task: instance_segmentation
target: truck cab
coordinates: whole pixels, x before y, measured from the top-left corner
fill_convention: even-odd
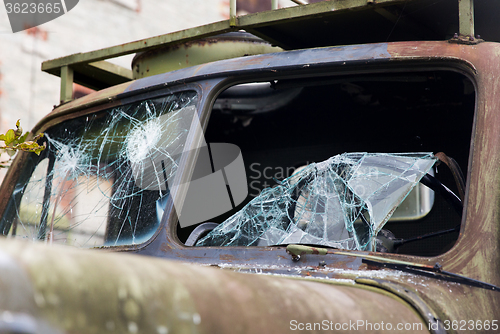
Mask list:
[[[493,17],[500,9],[497,5],[462,1],[346,1],[332,0],[236,17],[233,3],[229,20],[92,52],[68,56],[42,63],[42,70],[61,77],[61,103],[34,127],[30,135],[45,134],[40,143],[47,147],[40,155],[22,152],[16,158],[0,188],[0,249],[3,269],[0,328],[19,329],[25,333],[65,332],[240,333],[306,331],[423,332],[497,332],[500,319],[499,189],[498,110],[500,31]],[[130,71],[108,63],[106,59],[136,52]],[[73,82],[94,89],[94,93],[73,100]]]

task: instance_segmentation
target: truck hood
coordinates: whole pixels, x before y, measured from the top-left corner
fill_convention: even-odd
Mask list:
[[[2,293],[0,299],[0,329],[12,330],[20,328],[28,333],[98,333],[103,332],[134,333],[279,333],[294,330],[332,330],[373,332],[391,327],[393,332],[399,326],[412,326],[412,332],[428,332],[427,326],[415,309],[394,294],[371,287],[340,280],[336,281],[297,279],[272,275],[247,274],[130,254],[110,253],[93,250],[80,250],[62,246],[47,246],[16,241],[2,240],[0,247],[0,257]]]

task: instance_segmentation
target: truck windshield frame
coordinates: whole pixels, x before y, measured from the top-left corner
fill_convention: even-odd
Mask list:
[[[270,194],[279,188],[280,181],[290,177],[297,168],[313,162],[319,163],[334,155],[349,152],[384,152],[389,153],[426,151],[436,153],[441,150],[460,160],[460,165],[468,177],[468,169],[471,139],[473,135],[473,128],[469,127],[466,132],[454,133],[430,121],[438,119],[442,123],[453,114],[454,107],[466,102],[467,108],[458,109],[462,114],[466,109],[467,119],[463,124],[472,124],[475,117],[476,102],[474,76],[459,63],[425,63],[411,61],[395,64],[377,64],[357,70],[349,66],[357,64],[355,60],[340,68],[332,67],[319,75],[313,72],[288,79],[285,73],[267,79],[268,87],[276,90],[276,97],[282,101],[274,104],[278,106],[275,110],[264,110],[258,100],[252,101],[252,94],[247,92],[242,99],[236,96],[240,87],[254,87],[257,91],[262,90],[265,82],[255,74],[255,80],[238,81],[225,92],[221,92],[215,100],[205,134],[207,142],[226,142],[238,145],[242,151],[247,172],[250,195],[243,204],[248,205],[267,185],[275,188],[263,190]],[[294,100],[300,89],[314,90],[316,86],[342,85],[341,90],[364,109],[381,104],[379,98],[387,99],[392,89],[380,96],[379,88],[391,82],[395,97],[387,124],[397,124],[397,104],[404,106],[404,97],[397,96],[403,89],[397,88],[406,85],[418,89],[413,96],[415,102],[426,96],[438,96],[436,89],[447,87],[466,97],[464,101],[454,100],[454,94],[444,94],[443,107],[448,110],[441,115],[424,112],[426,105],[409,104],[398,112],[417,112],[422,115],[415,119],[422,130],[432,124],[433,130],[422,135],[413,130],[413,136],[398,129],[398,136],[407,135],[407,142],[400,141],[400,148],[392,145],[386,150],[375,144],[377,135],[387,144],[393,142],[393,132],[388,125],[379,135],[370,132],[372,140],[364,139],[369,148],[359,146],[360,142],[352,142],[348,148],[340,148],[331,143],[333,149],[318,159],[300,158],[294,153],[287,156],[296,159],[292,162],[289,158],[280,165],[275,158],[280,157],[285,158],[285,147],[277,147],[279,134],[286,136],[285,131],[289,131],[288,141],[307,142],[307,135],[315,132],[304,130],[311,127],[306,120],[315,118],[306,111],[307,104],[299,104],[303,115],[300,129],[294,128],[301,137],[293,136],[290,108],[283,108],[283,102],[297,104],[300,99]],[[421,256],[433,256],[441,254],[452,248],[459,237],[459,228],[465,217],[451,208],[443,209],[444,198],[439,198],[436,213],[424,219],[429,211],[409,219],[395,219],[390,228],[397,231],[396,237],[391,233],[384,235],[392,239],[401,238],[405,239],[450,229],[446,235],[436,233],[437,238],[427,238],[421,245],[406,243],[402,248],[402,254]],[[362,138],[372,124],[384,124],[382,120],[377,120],[375,112],[368,115],[372,121],[365,124],[348,122],[351,138]],[[443,183],[457,192],[453,178],[447,168],[440,165],[438,178],[445,179]],[[236,209],[211,221],[219,224],[230,221],[246,208],[242,205]],[[268,128],[259,131],[266,134],[258,137],[251,134],[251,130],[260,119],[267,120]],[[236,243],[200,242],[198,246],[218,247],[222,245],[243,246],[251,243],[238,244],[227,232],[227,237]],[[190,230],[178,228],[174,231],[182,242],[190,237]],[[296,153],[309,155],[324,148],[317,146]],[[230,122],[235,123],[232,131],[222,132],[213,130],[222,128]],[[318,136],[324,139],[329,132],[323,125]],[[259,150],[265,151],[266,161],[260,161],[257,155]],[[460,134],[460,145],[451,144],[450,138],[458,139],[455,134]],[[199,236],[198,241],[205,237],[207,231],[194,230]],[[446,222],[442,228],[435,229],[437,221]],[[241,99],[247,110],[243,110],[237,105]],[[280,96],[287,89],[291,98]],[[416,222],[421,220],[423,224],[419,232]],[[461,151],[457,155],[455,150],[447,150],[454,146]],[[268,100],[270,94],[258,92]],[[454,88],[443,82],[459,84]],[[432,141],[433,137],[439,138],[437,145]],[[224,227],[220,226],[217,230],[219,235]],[[347,247],[353,249],[363,249],[366,247]],[[406,146],[412,145],[408,151],[402,148]],[[439,102],[430,107],[439,108]],[[350,118],[342,115],[342,121]],[[432,87],[426,87],[425,81],[429,83]],[[272,118],[279,113],[284,116]],[[267,109],[273,103],[266,103]],[[252,103],[256,107],[250,111]],[[255,183],[260,187],[252,188]],[[251,138],[252,143],[244,138]],[[347,133],[343,129],[339,133]]]
[[[357,76],[364,82],[371,82],[362,77],[373,75],[383,75],[396,76],[402,73],[410,74],[439,71],[460,74],[463,78],[473,82],[475,76],[469,72],[469,64],[465,62],[445,63],[441,60],[421,62],[413,60],[389,64],[387,60],[379,60],[370,64],[365,63],[362,68],[358,68],[359,60],[353,60],[343,64],[338,62],[341,51],[335,49],[335,58],[333,63],[319,63],[323,70],[319,75],[317,69],[304,70],[298,75],[294,75],[295,67],[280,69],[277,74],[259,71],[252,62],[248,68],[243,67],[233,72],[217,72],[220,65],[214,62],[212,70],[205,66],[200,69],[211,73],[202,73],[198,76],[188,76],[192,69],[176,71],[170,74],[155,76],[135,81],[124,91],[127,103],[148,96],[160,96],[161,87],[169,85],[172,92],[191,87],[199,93],[197,108],[201,130],[191,131],[190,148],[196,148],[195,142],[203,135],[208,143],[232,143],[231,141],[213,136],[210,124],[212,117],[216,112],[217,101],[226,88],[236,85],[255,82],[265,82],[280,86],[280,91],[289,89],[294,96],[298,84],[306,87],[327,84],[338,84],[337,79],[348,76]],[[153,236],[146,240],[135,243],[107,245],[103,247],[120,247],[124,250],[144,249],[145,254],[154,253],[161,243],[165,242],[174,249],[187,250],[184,243],[196,226],[181,229],[173,201],[163,201],[157,205],[163,208],[163,212],[156,208],[152,208],[161,222]],[[184,154],[180,165],[182,170],[181,176],[184,181],[189,180],[197,162],[197,154],[192,152],[188,154]],[[14,193],[12,204],[8,205],[8,212],[13,212],[12,207],[18,207],[22,192],[22,181],[27,182],[27,177],[22,175]],[[361,102],[367,96],[361,91],[349,91],[354,85],[346,86],[346,93]],[[236,127],[244,127],[249,119],[243,115],[230,115],[236,123]],[[159,176],[155,182],[159,185],[157,191],[164,191],[168,186],[162,186],[168,177],[162,176],[163,172],[160,168]],[[13,222],[12,218],[5,214],[1,222],[4,235],[9,233],[8,224]],[[388,153],[403,152],[436,152],[434,149],[424,149],[418,150],[383,150]],[[213,221],[220,223],[248,203],[246,200],[242,205],[227,212],[225,218]],[[246,162],[248,155],[248,148],[235,141],[235,145],[240,147]],[[302,165],[306,162],[321,161],[341,152],[329,152],[327,156],[320,160],[301,160]],[[441,249],[433,254],[423,254],[410,251],[402,254],[421,255],[425,256],[443,254]],[[277,54],[269,58],[274,61],[283,58],[283,54]],[[363,149],[346,149],[342,152],[364,152]],[[70,114],[71,108],[64,110],[65,120]],[[257,140],[260,146],[266,136],[260,136]],[[143,247],[156,240],[150,250]],[[140,183],[135,185],[146,190],[148,186]],[[292,95],[283,97],[282,102],[286,104],[287,100]],[[53,118],[49,120],[51,124],[57,123],[57,118]],[[474,106],[470,111],[474,118]],[[468,134],[468,149],[471,139]],[[79,116],[83,108],[79,107]],[[87,112],[96,113],[95,109]],[[401,80],[406,81],[403,74]],[[351,80],[355,85],[357,80]],[[471,84],[474,93],[474,83]],[[275,110],[269,110],[270,115]],[[46,212],[47,216],[52,212]],[[192,247],[199,249],[204,247]],[[454,238],[453,243],[458,239]],[[223,106],[228,104],[218,104]]]

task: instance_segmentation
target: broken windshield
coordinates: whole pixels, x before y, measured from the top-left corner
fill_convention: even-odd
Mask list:
[[[17,185],[9,210],[2,219],[1,226],[4,233],[16,238],[54,242],[83,247],[94,247],[110,245],[135,244],[145,242],[155,233],[159,226],[164,203],[169,194],[167,182],[175,176],[188,133],[196,115],[197,93],[189,91],[118,107],[63,122],[47,130],[45,135],[47,148],[40,157],[30,156],[33,162]]]
[[[413,153],[393,154],[371,153],[346,153],[334,156],[324,162],[311,164],[284,180],[277,186],[265,189],[242,209],[218,226],[196,244],[196,246],[264,246],[295,243],[323,245],[337,248],[355,250],[374,250],[374,239],[399,205],[437,161],[431,153]]]

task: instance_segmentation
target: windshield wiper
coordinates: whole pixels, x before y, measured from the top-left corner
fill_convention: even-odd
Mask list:
[[[442,270],[442,268],[437,262],[435,266],[424,266],[426,267],[411,265],[377,261],[370,259],[362,259],[362,262],[369,266],[373,266],[398,270],[441,280],[473,286],[495,291],[500,291],[500,287],[492,284],[477,280],[464,276],[447,271]]]
[[[442,280],[496,291],[500,291],[500,287],[495,285],[470,278],[465,276],[442,270],[442,266],[437,263],[433,266],[398,260],[377,256],[341,251],[331,250],[324,248],[293,244],[291,244],[286,247],[286,252],[291,255],[293,261],[299,261],[301,256],[301,255],[310,254],[322,255],[331,254],[358,257],[362,258],[362,262],[370,266],[393,269]]]
[[[286,252],[291,255],[293,261],[299,261],[301,256],[307,254],[324,255],[328,254],[343,255],[355,257],[359,257],[363,259],[369,259],[375,261],[382,261],[387,263],[391,263],[405,265],[416,266],[429,269],[433,268],[432,266],[415,263],[411,262],[392,259],[383,257],[344,251],[330,250],[326,248],[320,247],[309,246],[300,244],[289,244],[286,248]]]

